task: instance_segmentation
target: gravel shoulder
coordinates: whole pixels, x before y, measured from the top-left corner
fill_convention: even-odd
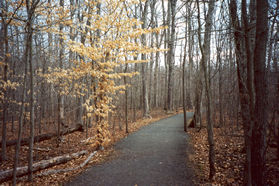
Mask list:
[[[115,156],[108,161],[90,168],[75,178],[65,185],[71,186],[82,185],[117,185],[126,186],[165,185],[194,185],[192,181],[194,174],[187,156],[191,151],[188,143],[189,139],[188,135],[183,131],[183,114],[179,114],[153,123],[130,135],[116,144],[114,148],[115,150]],[[188,113],[188,118],[192,116],[192,113]]]

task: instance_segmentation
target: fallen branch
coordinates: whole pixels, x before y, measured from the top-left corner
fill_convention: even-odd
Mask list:
[[[39,162],[33,164],[33,172],[34,172],[48,168],[56,165],[65,163],[80,156],[84,155],[88,153],[88,151],[84,150],[79,152],[55,157],[48,160],[43,160]],[[13,169],[8,169],[10,170],[1,171],[0,174],[0,183],[11,179],[13,175]],[[20,177],[28,174],[28,166],[23,166],[25,167],[18,167],[17,170],[17,177]]]
[[[57,170],[53,169],[48,171],[46,171],[35,176],[45,176],[53,174],[63,173],[76,170],[81,168],[85,166],[93,157],[97,152],[98,151],[94,151],[94,152],[90,154],[86,160],[81,164],[78,166],[71,168],[61,169]]]
[[[48,140],[52,138],[57,136],[57,133],[50,133],[48,134],[42,134],[34,137],[34,143],[43,141]],[[68,129],[69,130],[63,131],[59,134],[61,135],[59,136],[65,135],[78,131],[83,131],[83,129],[82,125],[78,125],[77,127]],[[17,141],[17,139],[13,140],[10,140],[6,142],[6,146],[11,146],[16,145]],[[23,138],[21,141],[21,146],[26,145],[30,144],[29,143],[29,138]],[[0,147],[2,144],[2,140],[0,143]]]
[[[48,148],[45,148],[33,147],[33,151],[37,151],[48,152],[52,149]],[[21,148],[29,150],[29,147],[23,147]]]

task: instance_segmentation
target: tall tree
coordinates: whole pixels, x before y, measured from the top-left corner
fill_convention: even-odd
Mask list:
[[[32,46],[33,26],[35,14],[35,11],[40,1],[40,0],[31,1],[27,0],[26,1],[26,9],[28,18],[26,23],[27,28],[26,39],[26,46],[29,69],[30,81],[30,138],[29,142],[28,163],[28,180],[32,182],[33,172],[33,156],[34,136],[34,127],[35,123],[34,118],[34,75],[33,77],[34,72],[32,58]]]
[[[198,34],[199,44],[202,56],[201,61],[201,65],[203,72],[205,85],[206,107],[207,129],[208,136],[209,150],[209,162],[210,170],[209,179],[212,180],[216,172],[214,162],[215,164],[214,138],[213,140],[213,129],[211,105],[211,92],[210,71],[210,48],[211,32],[213,20],[214,11],[215,7],[215,0],[211,0],[209,1],[208,10],[205,20],[205,29],[204,40],[202,44],[201,31],[200,10],[199,0],[197,0],[198,16],[198,25],[199,23]]]
[[[173,82],[174,75],[173,73],[175,61],[174,55],[175,43],[175,36],[176,20],[175,18],[176,14],[175,10],[176,8],[176,4],[177,0],[173,0],[171,1],[167,1],[170,3],[170,7],[168,7],[168,13],[171,18],[170,33],[170,38],[168,41],[168,48],[169,48],[167,56],[168,68],[168,86],[167,93],[168,91],[167,104],[167,108],[169,111],[173,110],[173,92],[174,80]]]
[[[186,90],[185,82],[186,84],[185,78],[186,80],[186,73],[185,75],[186,71],[185,70],[186,66],[187,50],[187,26],[189,26],[190,25],[186,24],[185,29],[185,40],[184,49],[183,53],[184,52],[182,68],[182,102],[183,106],[184,120],[184,131],[187,132],[187,112],[186,108],[187,110],[186,101],[186,91],[185,88]],[[188,3],[184,6],[186,6],[186,9],[188,9]],[[187,18],[187,15],[186,17],[187,19],[190,19],[189,17]],[[187,21],[188,23],[188,20]]]
[[[129,133],[128,120],[128,87],[126,87],[125,92],[125,130],[127,134]],[[129,72],[128,71],[128,64],[125,64],[124,74],[125,73]],[[128,81],[127,83],[127,78],[128,77],[124,76],[124,84],[127,85]]]
[[[253,83],[247,80],[247,60],[245,50],[245,40],[244,36],[245,30],[240,23],[238,16],[238,11],[237,4],[235,0],[230,0],[230,8],[231,24],[234,30],[234,37],[236,56],[237,70],[238,88],[239,100],[240,98],[241,115],[243,124],[245,140],[246,161],[245,166],[244,185],[251,185],[252,178],[251,173],[251,154],[252,122],[252,118],[251,105],[250,107],[251,102],[250,95],[247,87],[247,83]],[[253,86],[248,86],[251,87]]]
[[[142,63],[142,69],[141,73],[142,79],[142,87],[143,105],[143,117],[150,117],[150,111],[148,99],[147,79],[147,75],[146,72],[147,68],[147,64],[146,63]],[[149,0],[146,0],[144,5],[141,17],[142,25],[142,29],[146,29],[147,27],[147,17],[149,2]],[[141,42],[143,46],[146,46],[147,44],[146,34],[142,34],[141,38]],[[146,54],[144,53],[141,54],[141,59],[144,60],[148,59],[147,58]]]
[[[3,49],[4,66],[3,79],[4,82],[7,83],[8,77],[8,65],[9,55],[9,46],[8,29],[9,21],[12,21],[8,19],[7,18],[8,10],[8,6],[9,2],[8,1],[3,1],[1,4],[3,8],[0,10],[2,11],[1,14],[7,16],[1,16],[2,20],[2,27],[1,31],[3,32],[3,43],[1,42],[4,47],[2,47]],[[2,131],[2,144],[1,149],[2,147],[1,156],[2,161],[5,161],[6,159],[6,139],[7,133],[6,135],[7,127],[7,111],[8,107],[7,94],[7,88],[4,88],[4,85],[3,88],[1,86],[2,92],[3,90],[4,99],[2,100],[3,104]]]
[[[266,185],[265,174],[265,163],[266,139],[267,116],[266,105],[267,100],[266,91],[267,90],[266,83],[266,49],[268,33],[268,0],[257,0],[256,10],[257,14],[256,23],[256,43],[254,53],[254,71],[255,97],[255,110],[254,117],[255,117],[253,130],[252,135],[252,145],[251,158],[252,162],[251,166],[252,172],[252,185],[258,186],[262,185]]]
[[[57,136],[58,138],[57,143],[58,141],[57,145],[59,145],[60,137],[61,126],[64,121],[64,96],[62,93],[62,91],[59,91],[58,96],[58,123]],[[64,50],[63,38],[60,35],[59,42],[59,67],[61,71],[63,68]],[[61,14],[63,18],[64,8],[64,0],[60,0],[59,3],[61,10],[60,14]],[[64,25],[61,23],[59,25],[59,31],[61,35],[63,33]],[[62,20],[60,20],[61,21],[62,23]]]
[[[155,65],[154,74],[154,78],[153,83],[154,81],[154,86],[153,90],[154,88],[153,101],[155,109],[157,106],[158,108],[158,77],[159,63],[160,53],[161,52],[157,51],[155,57]],[[161,35],[161,39],[159,39],[159,33],[155,33],[156,47],[159,48],[160,48],[163,36],[163,34]],[[158,27],[158,19],[156,14],[155,17],[155,26]]]
[[[155,60],[154,59],[154,53],[151,53],[149,65],[149,104],[152,110],[152,107],[154,107],[153,98],[152,100],[153,96],[152,96],[154,91],[153,89],[152,91],[153,87],[152,85],[156,82],[153,82],[153,75],[152,77],[153,69],[153,65]],[[155,10],[156,0],[152,0],[150,3],[151,17],[150,24],[152,29],[156,28],[155,27]],[[154,37],[155,33],[152,33],[150,36],[150,44],[151,48],[154,48]]]

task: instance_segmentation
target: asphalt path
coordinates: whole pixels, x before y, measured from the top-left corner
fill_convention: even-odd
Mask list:
[[[192,185],[193,172],[187,157],[191,150],[188,144],[189,139],[187,134],[183,130],[183,114],[179,114],[174,116],[155,122],[130,135],[116,144],[114,148],[118,155],[104,163],[93,166],[69,182],[64,184],[70,186],[85,186],[89,185],[100,186],[149,186],[178,185],[176,186],[187,185]],[[193,113],[187,113],[188,118],[192,117]]]

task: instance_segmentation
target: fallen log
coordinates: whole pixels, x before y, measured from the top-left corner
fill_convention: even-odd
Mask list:
[[[84,162],[78,166],[71,168],[61,169],[57,170],[55,169],[49,170],[45,172],[41,173],[35,176],[45,176],[53,174],[56,174],[63,173],[76,170],[81,168],[85,166],[94,156],[97,152],[98,151],[93,151],[95,152],[92,152]]]
[[[33,172],[35,172],[41,170],[57,165],[65,163],[80,156],[84,155],[88,153],[88,151],[84,150],[79,152],[55,157],[48,160],[43,160],[39,162],[33,164]],[[1,171],[0,174],[0,183],[12,179],[13,173],[13,169],[8,169],[10,170]],[[20,177],[28,174],[28,166],[23,166],[25,167],[18,167],[17,170],[17,177]]]
[[[48,140],[52,138],[57,136],[57,133],[49,133],[47,134],[42,134],[34,137],[34,143],[43,141]],[[74,128],[71,128],[64,131],[62,131],[60,132],[60,136],[69,134],[77,131],[81,131],[82,132],[84,130],[82,125],[78,125]],[[6,142],[6,146],[11,146],[16,145],[17,141],[17,139],[13,140],[10,140]],[[29,143],[29,138],[23,138],[21,141],[21,146],[26,145],[30,144]],[[0,143],[0,147],[2,144],[2,140]]]

